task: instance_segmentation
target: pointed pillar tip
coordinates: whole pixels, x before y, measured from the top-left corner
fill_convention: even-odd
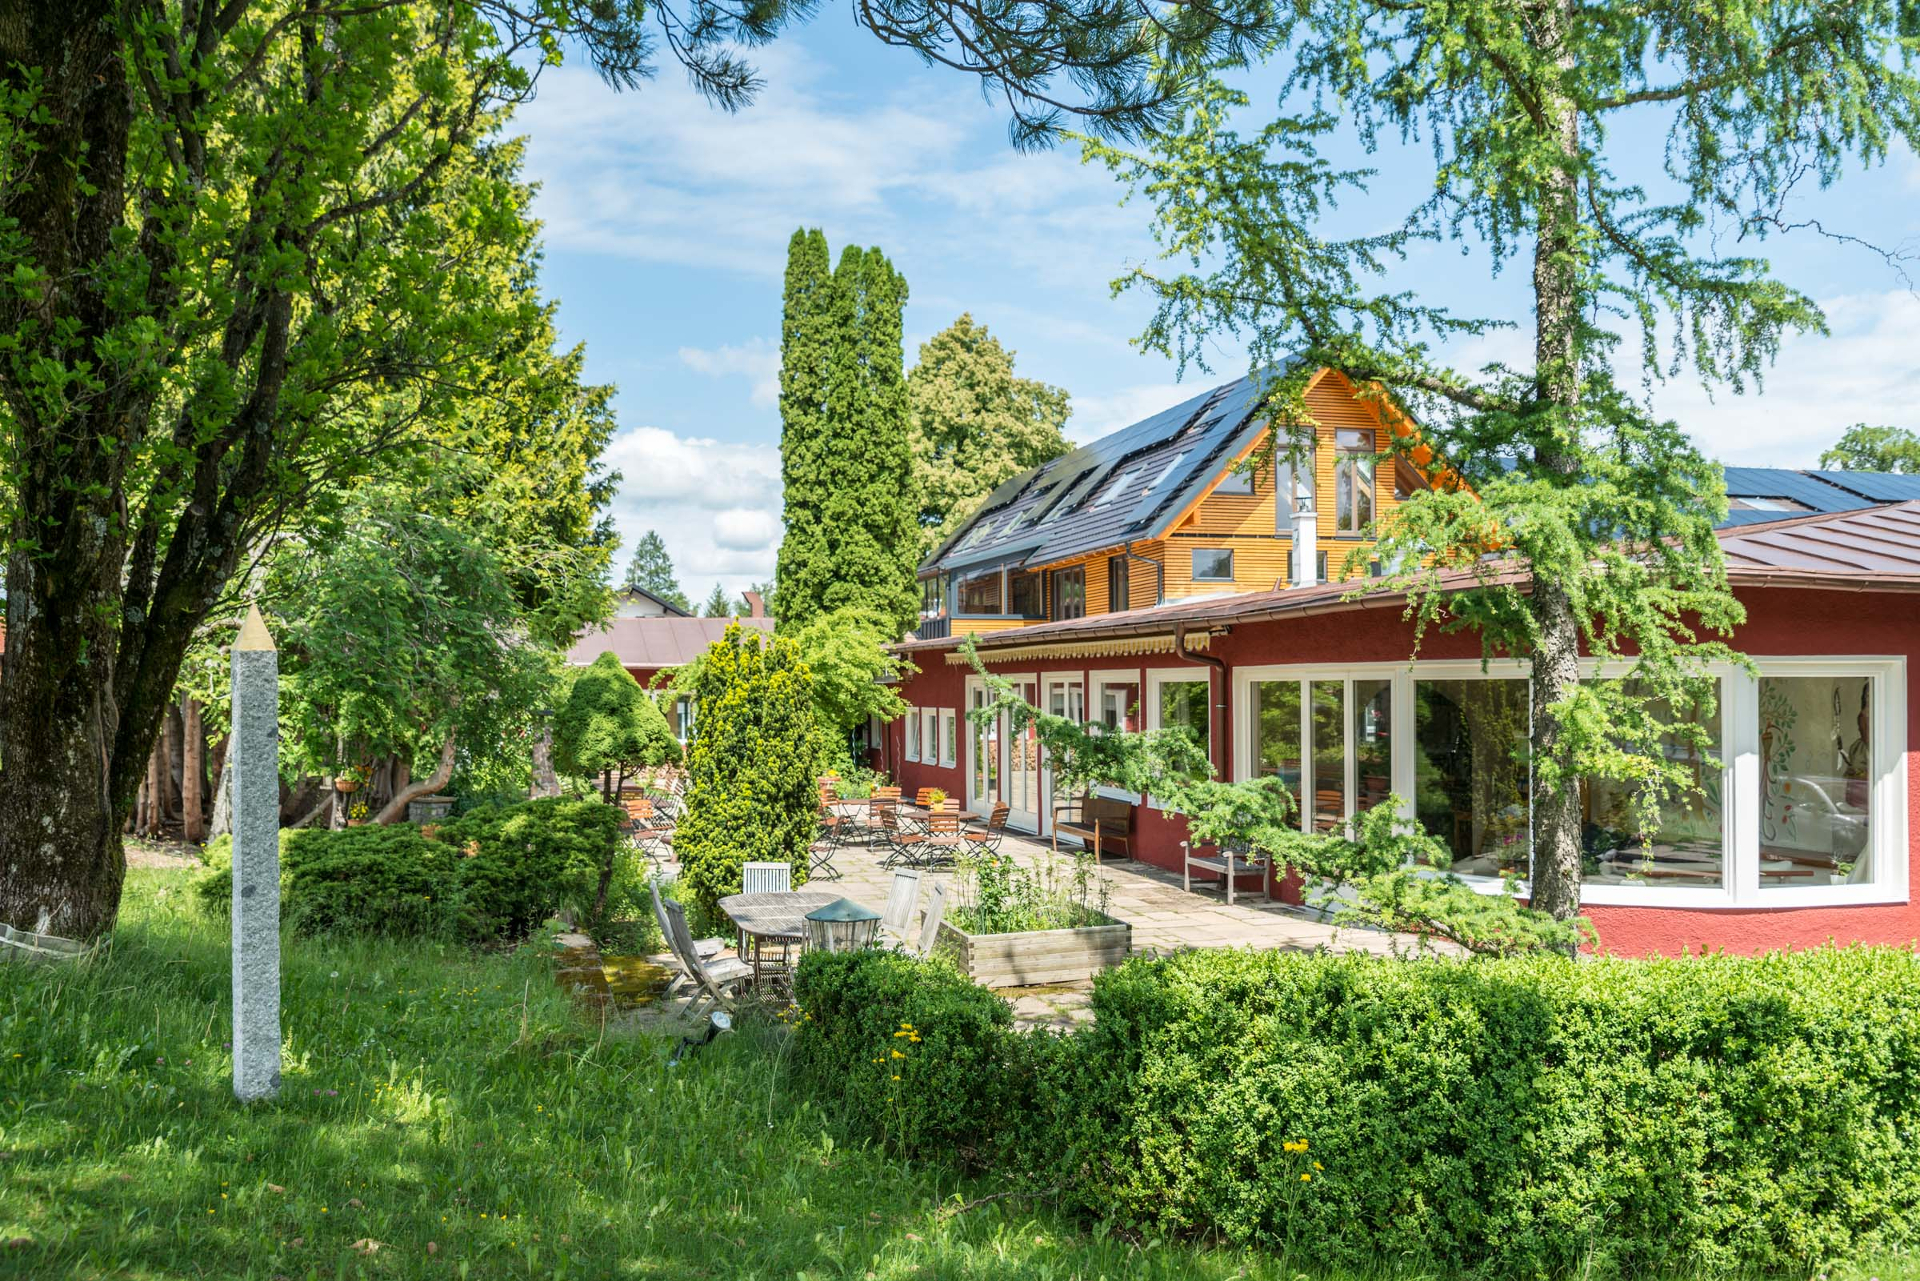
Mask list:
[[[239,651],[274,651],[276,647],[266,625],[265,621],[256,604],[250,603],[247,614],[233,648]]]

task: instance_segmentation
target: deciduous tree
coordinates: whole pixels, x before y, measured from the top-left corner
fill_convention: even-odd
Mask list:
[[[558,772],[576,779],[598,780],[604,801],[614,803],[626,779],[642,770],[680,762],[681,750],[654,701],[612,652],[603,653],[591,664],[570,673],[566,695],[553,717],[553,760]]]
[[[1070,446],[1062,431],[1071,411],[1066,389],[1014,375],[1014,354],[965,313],[920,347],[918,362],[907,377],[914,490],[919,505],[920,555],[922,559],[957,528],[995,488],[1012,477],[1068,452]]]
[[[1909,429],[1858,423],[1848,429],[1837,442],[1820,456],[1820,467],[1849,470],[1907,473],[1920,473],[1920,435]]]
[[[1400,506],[1381,531],[1383,554],[1419,569],[1385,581],[1414,591],[1426,620],[1440,616],[1439,572],[1468,568],[1478,585],[1443,602],[1454,622],[1479,628],[1488,648],[1532,661],[1533,902],[1563,918],[1579,907],[1581,778],[1599,775],[1638,782],[1645,804],[1688,784],[1662,757],[1662,738],[1701,743],[1698,726],[1659,709],[1699,707],[1712,691],[1703,668],[1743,613],[1729,592],[1712,526],[1725,507],[1719,473],[1674,423],[1653,419],[1612,378],[1622,320],[1650,378],[1685,371],[1739,390],[1757,381],[1786,333],[1824,329],[1820,308],[1744,249],[1791,224],[1785,208],[1799,182],[1827,183],[1920,137],[1920,84],[1912,73],[1912,6],[1892,0],[1594,5],[1571,0],[1426,4],[1385,0],[1309,0],[1272,11],[1271,54],[1287,68],[1278,110],[1251,134],[1240,131],[1250,101],[1217,78],[1180,104],[1174,124],[1139,153],[1096,142],[1091,148],[1152,202],[1165,251],[1191,268],[1164,275],[1143,267],[1122,283],[1148,289],[1160,302],[1146,344],[1194,360],[1220,332],[1243,337],[1261,370],[1298,358],[1268,391],[1281,421],[1297,421],[1306,373],[1329,364],[1405,404],[1474,492],[1433,489]],[[1451,368],[1438,354],[1445,341],[1490,332],[1495,321],[1395,287],[1390,268],[1422,242],[1454,240],[1480,252],[1490,271],[1517,261],[1530,273],[1525,355],[1476,372]],[[1370,172],[1336,165],[1326,143],[1346,125],[1370,148],[1384,131],[1431,147],[1437,165],[1426,195],[1400,223],[1366,197],[1363,232],[1337,203],[1364,195]],[[1630,681],[1581,681],[1581,648],[1599,656],[1629,656]]]

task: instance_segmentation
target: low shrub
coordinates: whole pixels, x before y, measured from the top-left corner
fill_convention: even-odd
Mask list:
[[[282,831],[280,839],[281,907],[283,924],[303,934],[366,934],[396,936],[451,936],[462,932],[464,895],[454,849],[425,838],[412,825]],[[212,856],[219,860],[196,886],[200,901],[210,912],[224,914],[231,907],[231,842]]]
[[[472,941],[517,940],[564,906],[583,914],[594,901],[603,872],[615,883],[625,846],[620,834],[621,812],[600,802],[549,798],[503,806],[482,806],[459,818],[434,825],[431,836],[409,824],[281,832],[282,916],[287,925],[303,933],[370,934],[453,937]],[[212,913],[227,913],[231,899],[231,841],[210,842],[206,852],[210,870],[196,886],[201,902]],[[623,883],[620,910],[629,912],[644,890]]]
[[[811,952],[803,957],[795,978],[796,1000],[805,1012],[796,1035],[796,1064],[802,1077],[843,1104],[850,1125],[903,1152],[957,1152],[970,1159],[995,1145],[1009,1106],[1019,1096],[1020,1054],[1013,1035],[1011,1011],[1005,1001],[975,985],[944,959],[918,960],[895,953],[875,950],[856,953]]]
[[[436,838],[462,852],[461,873],[466,892],[470,934],[518,939],[560,908],[570,908],[584,918],[594,901],[601,876],[615,865],[622,847],[622,811],[597,800],[545,798],[508,805],[484,805],[438,827]]]
[[[865,1101],[876,1045],[892,1022],[937,1027],[935,1012],[912,1012],[912,983],[926,984],[928,1004],[968,1011],[960,1026],[995,1029],[964,1040],[952,1072],[901,1073],[940,1136],[1060,1194],[1080,1211],[1152,1235],[1202,1235],[1271,1248],[1306,1247],[1318,1261],[1368,1265],[1387,1256],[1429,1261],[1446,1275],[1607,1277],[1785,1272],[1911,1241],[1920,1222],[1920,960],[1908,952],[1857,947],[1759,957],[1571,961],[1557,957],[1458,960],[1203,951],[1132,961],[1095,981],[1093,1024],[1067,1037],[1013,1035],[947,980],[902,959],[808,958],[799,990],[810,1081],[845,1098],[849,1117],[880,1133],[888,1116]]]

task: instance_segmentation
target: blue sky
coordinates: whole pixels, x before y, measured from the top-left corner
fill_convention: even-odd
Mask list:
[[[784,247],[796,226],[821,226],[835,251],[850,241],[881,246],[908,279],[907,363],[923,341],[966,310],[1018,353],[1018,372],[1064,386],[1073,396],[1072,437],[1090,440],[1245,370],[1245,352],[1225,341],[1181,382],[1172,363],[1131,346],[1151,309],[1144,295],[1110,296],[1110,282],[1128,268],[1157,258],[1145,205],[1121,206],[1122,189],[1070,146],[1024,156],[1007,145],[1004,114],[959,73],[930,69],[854,27],[845,10],[828,7],[814,23],[753,54],[767,84],[755,105],[732,116],[706,105],[670,63],[637,92],[615,93],[577,65],[549,73],[512,128],[525,135],[546,249],[543,281],[567,340],[587,343],[589,377],[618,385],[619,430],[609,459],[625,476],[614,514],[627,546],[649,527],[662,532],[688,594],[700,600],[718,581],[731,592],[771,576],[780,532],[776,376]],[[1683,378],[1658,388],[1654,408],[1679,420],[1715,457],[1755,465],[1807,465],[1849,423],[1865,420],[1920,428],[1920,297],[1879,257],[1805,234],[1768,242],[1776,269],[1826,307],[1833,335],[1790,340],[1761,395],[1711,397]],[[1834,229],[1920,249],[1920,162],[1906,152],[1796,206]],[[1435,245],[1413,255],[1395,282],[1486,314],[1522,317],[1524,271],[1489,278],[1484,259]],[[1371,196],[1350,200],[1339,216],[1357,228],[1391,225],[1430,179],[1428,151],[1393,147],[1367,162],[1382,169]],[[1469,366],[1513,350],[1516,339],[1496,334],[1454,354]],[[1643,126],[1649,156],[1659,141],[1652,121]]]

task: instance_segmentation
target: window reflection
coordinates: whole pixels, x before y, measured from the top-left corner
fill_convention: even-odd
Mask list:
[[[1260,776],[1278,776],[1297,800],[1301,793],[1301,762],[1300,729],[1301,722],[1300,685],[1299,681],[1269,681],[1252,684],[1252,706],[1255,766]]]
[[[1391,790],[1392,762],[1391,684],[1390,680],[1356,680],[1353,685],[1354,703],[1355,813],[1364,812],[1385,801]]]
[[[1762,889],[1871,883],[1872,877],[1870,814],[1872,677],[1767,677],[1759,682],[1760,748],[1763,782],[1760,822],[1760,885]]]
[[[1454,872],[1464,875],[1528,874],[1529,829],[1528,774],[1525,758],[1529,717],[1528,687],[1525,680],[1471,679],[1415,682],[1415,812],[1420,823],[1452,851]]]
[[[1583,880],[1589,884],[1716,887],[1724,883],[1725,856],[1721,770],[1718,763],[1721,738],[1719,709],[1708,713],[1696,708],[1684,720],[1700,725],[1710,737],[1706,751],[1676,734],[1662,738],[1664,758],[1686,770],[1693,786],[1689,793],[1668,797],[1650,826],[1641,811],[1638,787],[1622,781],[1591,779],[1582,781],[1582,844]],[[1664,721],[1676,719],[1667,703],[1655,702],[1650,713]]]
[[[1312,830],[1323,832],[1334,830],[1345,818],[1345,760],[1344,681],[1315,681],[1310,683],[1312,726],[1312,755],[1313,775],[1311,787]]]

